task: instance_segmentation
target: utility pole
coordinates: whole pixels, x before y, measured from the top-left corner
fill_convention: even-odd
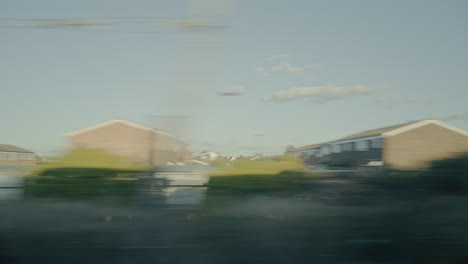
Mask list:
[[[151,170],[152,171],[154,171],[155,165],[154,161],[155,155],[155,136],[156,134],[153,128],[151,128],[149,142],[149,162]]]

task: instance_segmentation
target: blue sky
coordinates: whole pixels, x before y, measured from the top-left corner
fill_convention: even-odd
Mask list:
[[[258,152],[273,154],[282,152],[287,145],[301,146],[334,139],[368,129],[422,119],[436,118],[468,130],[468,54],[466,46],[468,42],[468,2],[463,0],[434,1],[430,0],[381,1],[369,0],[290,0],[286,1],[264,0],[189,0],[185,1],[61,0],[1,0],[0,5],[0,19],[62,19],[55,21],[0,20],[0,81],[1,96],[0,113],[2,124],[0,143],[17,145],[45,155],[54,155],[67,148],[64,133],[110,119],[119,118],[170,130],[157,116],[189,115],[191,121],[182,136],[191,144],[193,151],[212,150],[227,155],[247,155]],[[78,26],[69,24],[77,21],[96,24]],[[239,96],[220,96],[223,92]],[[165,19],[145,19],[141,17],[156,17]]]

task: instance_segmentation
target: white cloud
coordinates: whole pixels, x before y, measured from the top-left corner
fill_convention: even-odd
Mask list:
[[[327,85],[323,86],[303,87],[296,88],[292,88],[275,93],[270,97],[264,99],[270,101],[279,102],[299,100],[306,99],[313,103],[321,103],[329,101],[343,99],[349,97],[356,96],[369,95],[377,91],[377,87],[359,85],[348,87],[340,87],[333,85]]]
[[[384,97],[378,98],[372,101],[372,103],[386,105],[392,105],[411,104],[419,103],[426,104],[430,104],[439,102],[442,100],[440,99],[441,98],[416,96],[417,97]]]
[[[468,121],[468,111],[466,111],[464,112],[458,113],[441,116],[437,118],[435,119],[437,119],[445,121]]]
[[[287,54],[275,54],[277,55],[273,55],[266,58],[266,60],[273,61],[271,60],[276,60],[288,58],[290,56]]]
[[[260,66],[260,67],[255,68],[255,72],[256,72],[263,75],[267,75],[267,73],[265,69],[265,68]]]
[[[232,86],[229,90],[229,91],[238,93],[242,93],[244,90],[244,88],[240,86]]]
[[[219,94],[222,96],[235,96],[242,95],[244,91],[244,87],[236,85],[231,87],[226,91]]]
[[[301,66],[296,67],[291,65],[287,62],[283,62],[283,63],[271,67],[272,72],[280,73],[293,74],[300,74],[304,73],[304,71],[312,67],[312,65],[305,65],[301,67]]]

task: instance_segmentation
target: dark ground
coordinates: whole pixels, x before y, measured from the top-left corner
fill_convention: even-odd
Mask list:
[[[0,231],[0,263],[223,263],[468,263],[468,198],[465,193],[440,191],[428,185],[421,185],[419,176],[400,174],[396,175],[321,177],[284,174],[280,176],[219,178],[210,182],[205,202],[197,206],[169,206],[161,203],[113,204],[89,201],[83,202],[30,200],[1,204]]]

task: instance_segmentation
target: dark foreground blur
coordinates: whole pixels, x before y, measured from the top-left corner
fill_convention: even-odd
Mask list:
[[[61,197],[53,181],[45,181],[46,185],[38,186],[44,178],[24,187],[24,200],[1,204],[0,231],[0,263],[312,263],[468,263],[468,159],[463,157],[458,159],[436,162],[431,170],[423,172],[377,171],[358,171],[337,176],[329,173],[301,172],[287,172],[271,175],[252,175],[211,177],[208,183],[202,185],[204,197],[196,204],[168,204],[164,191],[171,187],[170,180],[142,174],[133,182],[134,190],[123,189],[120,199],[88,200],[78,199],[69,193],[62,199],[43,199],[43,188],[48,188]],[[80,196],[77,179],[73,179],[73,188],[62,180],[59,185]],[[187,178],[179,177],[180,184],[171,188],[188,188]],[[109,184],[108,190],[122,190],[120,185]],[[83,183],[89,184],[94,175],[89,175]],[[85,195],[97,194],[96,188]],[[103,188],[108,183],[98,182]],[[172,171],[170,175],[175,176],[178,172]],[[35,199],[31,193],[41,196]]]

